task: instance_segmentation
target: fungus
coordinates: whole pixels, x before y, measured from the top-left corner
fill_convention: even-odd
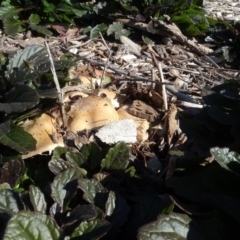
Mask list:
[[[28,120],[24,122],[22,126],[26,132],[30,133],[35,139],[37,143],[36,144],[36,150],[32,151],[25,155],[23,155],[23,159],[29,158],[38,154],[42,154],[42,153],[47,151],[51,152],[53,150],[58,146],[64,146],[63,139],[61,135],[57,132],[55,121],[53,118],[48,115],[44,113],[39,117],[33,120]]]
[[[110,122],[118,120],[118,116],[117,112],[114,108],[111,103],[111,101],[106,98],[104,99],[100,97],[96,96],[90,96],[80,100],[79,102],[75,103],[75,105],[68,113],[68,119],[67,119],[69,130],[76,133],[76,132],[81,131],[85,129],[91,129],[99,127],[105,125]]]

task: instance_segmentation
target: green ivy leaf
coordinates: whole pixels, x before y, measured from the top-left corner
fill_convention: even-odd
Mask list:
[[[101,166],[102,169],[113,170],[125,170],[129,162],[129,149],[126,143],[124,142],[118,142],[113,148],[109,149],[109,150],[106,156],[102,161]]]
[[[51,185],[52,193],[51,195],[55,202],[56,202],[63,208],[67,207],[67,206],[69,202],[76,192],[77,188],[77,180],[82,177],[81,171],[77,168],[70,168],[57,175]]]
[[[36,141],[32,136],[32,135],[26,132],[20,127],[12,123],[11,126],[11,130],[0,137],[0,143],[13,149],[21,153],[25,154],[30,151],[34,151],[36,148]]]
[[[90,33],[90,37],[91,39],[94,38],[98,37],[100,32],[102,32],[106,31],[108,27],[107,26],[106,24],[99,24],[97,25],[93,28],[91,29]]]
[[[30,199],[31,202],[35,211],[45,213],[47,208],[47,205],[45,200],[44,195],[40,190],[39,188],[33,185],[30,185],[29,189],[29,193]]]
[[[3,239],[6,240],[20,240],[33,239],[44,240],[48,239],[55,240],[59,240],[61,235],[61,231],[54,219],[43,214],[38,212],[23,211],[14,215],[10,220],[7,225],[7,226]]]

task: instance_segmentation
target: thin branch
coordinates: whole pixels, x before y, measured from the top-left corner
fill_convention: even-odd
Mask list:
[[[63,124],[64,128],[67,128],[67,123],[65,110],[63,104],[63,97],[64,97],[62,92],[60,86],[56,72],[53,60],[52,55],[50,51],[49,45],[47,43],[45,39],[44,43],[47,50],[51,67],[50,68],[53,75],[53,79],[58,93],[58,100],[60,104],[61,108],[61,113],[63,121]]]
[[[112,52],[108,46],[106,42],[101,33],[102,32],[99,33],[102,40],[104,44],[108,50],[109,52],[107,61],[104,67],[104,68],[101,78],[100,89],[102,87],[103,79],[104,76],[106,72],[109,62],[110,58],[111,58]]]
[[[152,53],[152,57],[154,64],[157,68],[159,72],[160,78],[160,82],[162,83],[166,82],[164,80],[164,78],[162,70],[161,64],[159,61],[158,63],[153,53],[151,52]],[[167,99],[166,88],[164,84],[162,86],[162,94],[164,106],[164,110],[168,110],[168,104]]]

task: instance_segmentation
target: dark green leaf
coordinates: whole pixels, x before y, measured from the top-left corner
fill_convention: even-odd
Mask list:
[[[34,151],[36,148],[36,141],[32,136],[32,135],[26,132],[20,127],[14,124],[11,124],[11,131],[5,134],[0,137],[0,143],[9,147],[21,153],[25,154],[30,151]]]
[[[74,167],[74,164],[72,164],[69,162],[62,159],[61,158],[57,159],[53,158],[55,159],[51,159],[48,164],[49,169],[56,175],[65,170],[69,168]]]
[[[107,31],[107,34],[110,35],[114,33],[116,39],[120,39],[120,36],[127,36],[131,33],[130,32],[124,29],[123,28],[123,24],[119,22],[114,22],[114,23],[110,25]]]
[[[89,11],[92,11],[93,9],[93,4],[90,2],[84,2],[86,3],[82,2],[84,3],[78,3],[74,5],[75,8],[82,9]]]
[[[105,156],[103,151],[94,143],[90,143],[83,146],[81,150],[82,155],[87,159],[88,164],[91,170],[93,170],[99,167],[104,156]]]
[[[102,33],[103,32],[107,30],[107,25],[105,24],[99,24],[97,25],[93,28],[91,29],[90,34],[90,38],[94,38],[98,37],[100,32]]]
[[[119,22],[115,22],[113,23],[109,26],[109,27],[107,31],[108,36],[109,35],[116,32],[121,31],[123,28],[123,24]]]
[[[35,14],[31,14],[29,18],[30,24],[38,24],[40,22],[40,18],[39,15]]]
[[[56,147],[53,152],[53,154],[51,159],[48,164],[49,169],[56,175],[61,172],[71,167],[72,167],[76,166],[70,162],[67,161],[63,159],[65,155],[68,151],[69,150],[65,147]]]
[[[102,161],[101,166],[102,169],[111,170],[125,170],[129,162],[129,149],[126,143],[122,142],[118,142],[113,148],[109,149],[109,150],[106,156]]]
[[[209,116],[216,121],[222,124],[227,124],[231,125],[235,123],[238,123],[240,119],[240,116],[234,116],[234,114],[230,111],[219,106],[211,106],[208,111]]]
[[[110,236],[115,236],[116,234],[120,234],[122,231],[122,227],[127,221],[130,216],[129,214],[130,210],[131,209],[126,200],[123,196],[116,192],[117,193],[110,191],[108,199],[106,205],[106,214],[110,216],[109,217],[108,219],[111,223],[112,227],[110,232],[109,233]]]
[[[37,90],[31,88],[25,85],[23,85],[17,84],[11,91],[6,94],[5,101],[4,103],[0,103],[0,111],[4,112],[8,114],[13,113],[17,113],[22,112],[33,107],[37,105],[39,101],[39,98]]]
[[[11,190],[6,189],[0,191],[0,212],[2,213],[6,213],[10,215],[10,216],[22,210],[24,210],[24,206],[23,203],[18,194]]]
[[[44,5],[44,10],[43,11],[47,13],[54,11],[55,7],[56,6],[52,3],[49,3],[45,0],[42,1]]]
[[[1,184],[0,185],[0,191],[3,190],[11,190],[11,186],[7,183],[3,183]]]
[[[11,5],[7,6],[1,6],[0,9],[0,19],[2,20],[13,17],[15,15],[17,15],[17,9],[15,9],[15,7]]]
[[[83,34],[86,34],[91,31],[92,27],[89,26],[83,29]]]
[[[72,10],[75,15],[80,18],[88,13],[87,12],[86,10],[81,10],[73,8]]]
[[[189,230],[189,224],[191,220],[188,216],[183,214],[172,213],[168,215],[160,215],[157,220],[144,226],[139,229],[138,234],[138,240],[139,240],[153,239],[151,240],[163,239],[182,240],[187,239],[188,234]]]
[[[231,221],[235,220],[238,225],[240,224],[239,213],[240,215],[240,209],[239,211],[240,203],[240,197],[238,193],[238,196],[223,194],[225,193],[219,193],[211,192],[205,195],[214,203],[218,206],[218,208],[225,212],[229,217],[230,215],[229,221],[231,218]]]
[[[108,173],[104,172],[100,172],[98,173],[93,175],[93,178],[99,182],[104,182],[105,178],[106,179],[111,175]]]
[[[134,166],[132,166],[128,168],[125,170],[125,175],[126,177],[130,177],[130,178],[135,176],[136,172],[136,170]]]
[[[61,3],[57,5],[55,9],[57,11],[61,11],[65,13],[63,14],[70,14],[72,11],[72,7],[69,5],[65,3]]]
[[[212,154],[217,162],[224,168],[230,171],[232,171],[238,174],[239,177],[240,175],[240,156],[236,152],[232,152],[227,148],[220,148],[216,147],[210,149],[211,154]]]
[[[139,229],[138,234],[138,240],[144,240],[150,238],[154,240],[163,239],[177,239],[184,240],[182,239],[207,240],[217,239],[221,240],[230,239],[237,234],[238,236],[239,228],[235,223],[228,220],[228,216],[217,211],[215,215],[202,218],[189,218],[187,215],[175,213],[171,213],[167,215],[160,215],[157,220],[144,226]]]
[[[35,25],[37,24],[30,23],[30,25],[29,25],[31,29],[37,32],[47,36],[52,36],[53,33],[45,27],[40,25]]]
[[[105,212],[107,216],[111,216],[113,214],[115,207],[115,203],[116,199],[115,192],[111,191],[110,190],[108,197],[108,199],[106,203],[106,210]]]
[[[51,195],[54,200],[63,208],[67,207],[68,204],[76,192],[77,188],[77,180],[83,176],[78,168],[69,168],[55,177],[53,182],[51,185],[52,193]]]
[[[88,221],[93,219],[97,217],[97,213],[94,208],[94,205],[90,204],[91,205],[77,205],[70,213],[66,218],[64,222],[64,225],[69,225],[77,221]]]
[[[80,167],[84,167],[84,166],[86,167],[87,158],[80,152],[67,152],[66,154],[66,158],[70,164],[74,165],[72,166]]]
[[[72,12],[78,17],[82,17],[89,13],[93,10],[93,4],[89,2],[85,2],[87,3],[80,3],[74,4],[72,8]]]
[[[56,147],[53,152],[52,158],[50,159],[55,159],[57,160],[61,158],[65,155],[66,152],[68,152],[68,148],[66,147]]]
[[[71,235],[71,239],[78,240],[90,240],[88,239],[95,240],[99,239],[103,236],[110,230],[111,226],[111,225],[108,221],[104,220],[103,220],[98,219],[87,222],[82,222],[74,231]]]
[[[8,68],[8,72],[9,74],[13,72],[15,68],[16,69],[20,69],[26,67],[26,62],[29,62],[33,64],[34,65],[39,64],[40,59],[44,62],[49,62],[47,50],[42,46],[38,45],[29,45],[31,46],[27,46],[24,50],[18,50],[16,54],[14,56],[9,62]]]
[[[30,200],[33,206],[34,210],[38,212],[45,213],[47,208],[47,205],[45,200],[44,195],[40,190],[39,188],[33,185],[32,184],[29,188],[29,192]]]
[[[154,194],[147,194],[149,195],[145,195],[138,197],[139,201],[133,206],[131,215],[130,220],[127,226],[127,232],[128,232],[127,236],[124,236],[128,239],[130,239],[135,236],[136,236],[137,230],[143,225],[153,221],[157,218],[157,216],[161,214],[161,213],[168,203],[168,199],[165,203],[158,195]]]
[[[32,239],[44,240],[48,239],[55,240],[59,240],[61,235],[61,231],[56,222],[52,218],[45,215],[41,213],[37,212],[22,211],[16,214],[12,217],[8,223],[3,239],[6,240],[21,240]]]
[[[102,209],[104,209],[107,198],[107,191],[97,180],[93,179],[89,180],[90,179],[83,179],[83,178],[78,181],[78,186],[84,193],[83,197],[87,202],[92,203],[101,208]]]
[[[15,35],[19,32],[21,32],[22,28],[22,21],[12,18],[8,18],[10,19],[6,19],[3,21],[4,29],[5,33],[9,35]]]

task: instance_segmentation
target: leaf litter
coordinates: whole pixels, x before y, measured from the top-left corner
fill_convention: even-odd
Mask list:
[[[231,97],[231,84],[239,90],[239,73],[230,69],[221,68],[201,53],[208,48],[201,47],[197,48],[198,44],[186,41],[177,30],[175,36],[172,30],[165,37],[170,39],[166,44],[156,42],[152,48],[145,44],[136,43],[125,36],[120,38],[124,43],[109,42],[100,38],[90,39],[75,29],[69,31],[59,26],[54,26],[62,36],[48,38],[48,44],[53,56],[54,63],[63,98],[50,104],[45,102],[41,97],[34,102],[29,102],[29,96],[25,96],[20,102],[22,106],[19,111],[26,113],[26,117],[22,119],[13,118],[10,129],[1,129],[0,143],[6,147],[6,153],[1,151],[1,158],[5,161],[1,178],[1,197],[10,203],[19,202],[14,205],[1,204],[1,213],[6,213],[10,220],[6,228],[4,239],[12,238],[11,232],[18,234],[20,225],[25,227],[26,219],[34,225],[34,212],[30,211],[32,206],[40,212],[35,216],[43,223],[46,232],[41,239],[50,237],[58,239],[60,235],[72,238],[88,236],[89,231],[97,240],[105,235],[110,238],[121,231],[121,238],[132,236],[141,240],[152,235],[187,238],[189,229],[194,230],[194,236],[210,237],[207,233],[199,231],[212,220],[215,228],[209,230],[215,237],[222,231],[223,240],[229,233],[221,228],[222,223],[227,225],[226,213],[233,222],[237,219],[234,210],[226,204],[226,200],[238,207],[239,194],[235,194],[236,189],[230,189],[233,182],[238,184],[238,155],[214,147],[219,144],[219,138],[211,136],[221,127],[220,137],[231,141],[227,146],[231,149],[233,143],[238,143],[238,115],[228,118],[229,111],[235,113],[239,107],[238,99]],[[23,75],[16,79],[14,68],[10,69],[10,80],[29,84],[34,89],[38,90],[47,83],[50,88],[55,88],[51,81],[41,79],[41,75],[48,72],[46,65],[38,66],[38,57],[44,59],[44,55],[40,55],[35,59],[12,57],[12,62],[19,60],[18,71]],[[12,155],[16,158],[26,158],[25,164],[29,167],[24,180],[27,185],[32,181],[36,184],[44,175],[48,183],[44,187],[30,188],[31,207],[22,197],[8,187],[15,187],[19,191],[25,187],[21,182],[23,178],[24,164],[16,164],[16,160],[8,162],[7,158]],[[2,51],[7,54],[21,47],[25,47],[23,38],[18,40],[7,37],[2,40],[6,47]],[[14,111],[15,98],[7,98],[11,92],[11,88],[3,97],[2,110],[9,119]],[[21,131],[17,128],[22,125],[24,130],[33,136],[25,146],[19,145]],[[46,204],[43,194],[52,200],[51,212],[52,218],[46,214]],[[226,181],[220,187],[213,177],[219,172]],[[30,38],[35,45],[28,46],[29,52],[34,48],[38,49],[39,39]],[[60,111],[61,106],[65,110],[67,122],[65,126]],[[211,147],[211,154],[218,160],[211,163],[207,162]],[[227,129],[217,116],[227,118]],[[201,220],[207,212],[213,214],[205,222]],[[128,136],[135,136],[129,145],[124,140]],[[32,234],[33,228],[23,233],[23,238]],[[12,169],[14,176],[12,180],[5,169]],[[159,203],[153,212],[149,202]],[[223,103],[224,111],[220,114],[217,106]],[[227,97],[217,86],[227,89]],[[211,108],[215,110],[216,115],[205,112]],[[172,212],[172,205],[183,214]],[[121,130],[121,142],[115,139]],[[174,27],[158,21],[168,29]],[[132,122],[119,126],[120,121]],[[202,89],[212,90],[204,95]],[[191,228],[191,222],[200,226]],[[164,85],[166,90],[165,97],[162,90]],[[76,218],[84,210],[85,215]],[[45,101],[52,97],[46,94]],[[62,73],[65,66],[68,73]],[[70,55],[64,53],[73,52],[73,48],[75,53]],[[45,151],[53,151],[52,156]],[[157,65],[161,61],[161,70]],[[38,111],[30,113],[32,108]],[[34,164],[40,164],[37,170]],[[130,217],[130,208],[134,214]],[[235,223],[231,223],[235,232]],[[230,162],[233,154],[235,160]],[[35,144],[36,150],[31,148]],[[107,108],[111,109],[113,116]],[[109,133],[113,139],[110,141]],[[2,184],[8,182],[9,186]]]

